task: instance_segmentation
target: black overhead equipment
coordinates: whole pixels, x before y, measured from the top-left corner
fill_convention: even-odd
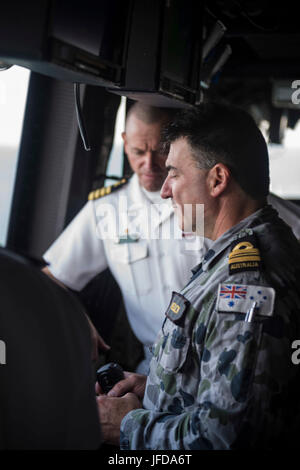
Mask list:
[[[22,2],[12,0],[1,5],[0,28],[0,61],[3,67],[16,64],[55,78],[72,82],[103,86],[121,95],[163,106],[179,106],[194,105],[200,101],[200,69],[202,57],[203,18],[204,2],[177,0],[88,0],[82,2],[76,1],[46,0]]]

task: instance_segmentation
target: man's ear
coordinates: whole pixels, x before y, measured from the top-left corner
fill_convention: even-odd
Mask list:
[[[228,186],[230,179],[230,171],[227,166],[222,163],[218,163],[209,170],[208,177],[208,184],[210,195],[213,197],[217,197],[221,195],[225,190]]]
[[[125,131],[121,133],[121,136],[123,140],[124,144],[124,150],[126,154],[127,152],[127,140],[126,133]]]

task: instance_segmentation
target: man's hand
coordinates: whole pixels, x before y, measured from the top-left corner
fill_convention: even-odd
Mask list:
[[[107,396],[112,397],[123,397],[126,393],[130,392],[136,395],[139,399],[143,399],[146,383],[147,377],[143,375],[135,373],[128,372],[124,372],[125,378],[114,385],[114,387],[108,392]],[[96,394],[101,394],[103,393],[98,383],[96,383]]]
[[[116,397],[109,397],[105,395],[100,395],[96,397],[101,425],[102,437],[104,441],[109,444],[119,445],[120,435],[120,428],[122,420],[126,414],[134,409],[142,408],[142,405],[137,396],[132,393],[128,393],[122,397],[114,398]]]

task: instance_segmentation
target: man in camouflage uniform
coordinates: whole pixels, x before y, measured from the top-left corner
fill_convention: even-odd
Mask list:
[[[153,357],[143,399],[143,409],[140,404],[142,377],[132,375],[116,386],[113,394],[118,397],[98,397],[99,411],[105,441],[115,443],[120,433],[115,430],[121,425],[121,449],[205,449],[274,448],[291,446],[299,431],[299,368],[291,361],[293,341],[300,338],[300,247],[290,229],[266,203],[269,185],[267,148],[262,136],[250,117],[240,110],[220,105],[205,105],[197,111],[184,112],[167,131],[166,136],[171,145],[166,164],[169,172],[161,191],[162,197],[171,197],[182,224],[189,222],[198,233],[194,210],[191,222],[186,220],[185,204],[204,204],[205,235],[214,241],[201,264],[194,269],[192,279],[180,293],[173,292],[160,335],[153,349]],[[105,423],[109,414],[111,420],[109,429]]]

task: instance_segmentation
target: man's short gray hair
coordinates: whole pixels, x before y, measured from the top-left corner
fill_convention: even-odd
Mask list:
[[[130,108],[127,114],[126,121],[127,124],[131,116],[134,116],[143,122],[147,124],[153,124],[159,122],[168,121],[175,115],[176,109],[172,108],[166,108],[151,106],[141,102],[135,102]]]

